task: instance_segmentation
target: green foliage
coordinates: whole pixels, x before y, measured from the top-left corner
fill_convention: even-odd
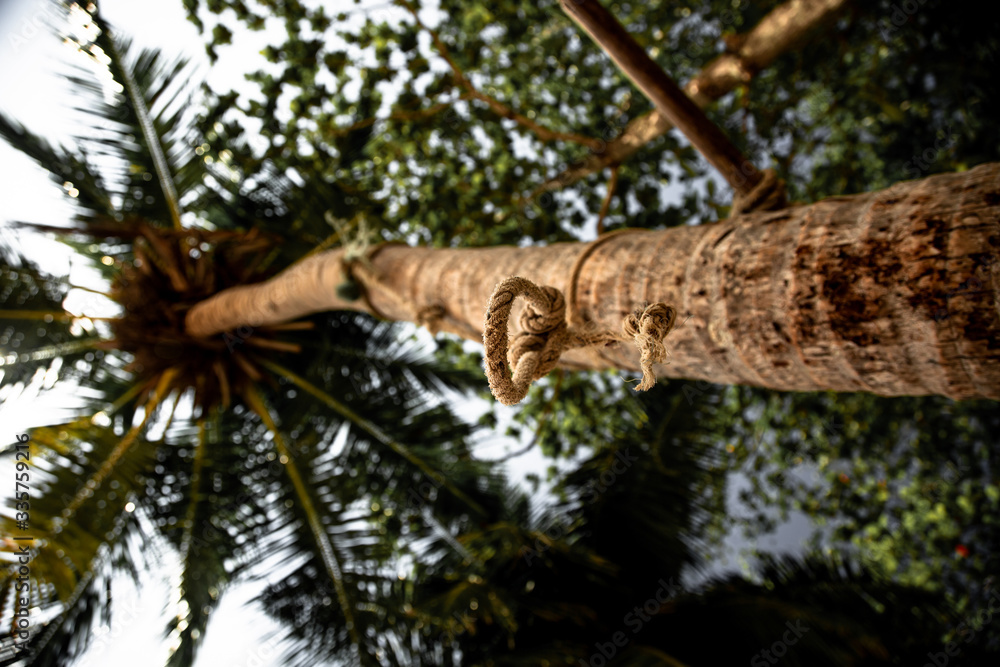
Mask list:
[[[747,418],[735,425],[735,446],[729,462],[730,469],[750,471],[751,487],[740,496],[748,512],[763,512],[769,507],[806,512],[819,524],[810,541],[815,549],[836,548],[857,555],[869,570],[898,583],[944,592],[960,611],[988,606],[989,582],[995,574],[998,533],[996,476],[1000,422],[995,404],[986,401],[954,402],[932,397],[887,399],[860,394],[802,395],[772,396],[761,411],[757,406],[744,412]],[[749,539],[759,539],[770,527],[769,523],[747,523],[744,528]],[[990,627],[979,639],[986,643],[997,642],[998,631]],[[745,401],[751,392],[739,390]]]

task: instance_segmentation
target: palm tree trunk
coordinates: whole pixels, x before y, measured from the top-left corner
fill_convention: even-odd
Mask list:
[[[314,256],[264,284],[229,289],[195,306],[186,317],[189,334],[205,337],[241,326],[278,322],[325,309],[365,310],[386,319],[430,319],[441,328],[473,340],[482,340],[485,307],[498,281],[515,274],[561,290],[576,321],[602,331],[620,331],[623,317],[650,303],[663,302],[678,309],[677,326],[667,339],[668,363],[655,366],[656,375],[792,390],[866,391],[887,396],[937,394],[957,399],[1000,398],[1000,165],[994,162],[966,172],[901,183],[883,191],[828,199],[811,205],[748,215],[713,224],[654,231],[630,230],[606,235],[594,242],[522,248],[434,249],[385,244],[372,254],[367,299],[350,303],[337,297],[335,287],[344,280],[341,250]],[[562,367],[638,369],[638,354],[630,344],[618,343],[566,351],[559,362]]]

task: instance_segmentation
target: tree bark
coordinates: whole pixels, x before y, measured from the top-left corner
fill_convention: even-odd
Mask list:
[[[188,332],[203,337],[240,326],[282,321],[324,309],[361,309],[388,319],[412,319],[418,311],[433,307],[444,315],[441,328],[474,340],[482,340],[485,307],[497,282],[513,274],[560,289],[575,317],[570,326],[586,325],[600,331],[619,331],[623,317],[650,303],[663,302],[678,309],[677,326],[666,340],[670,360],[655,367],[657,375],[792,390],[865,391],[885,396],[934,394],[959,399],[1000,397],[1000,163],[990,163],[965,172],[900,183],[884,191],[832,198],[807,206],[745,216],[713,224],[654,231],[634,230],[606,235],[591,243],[522,248],[436,249],[383,245],[370,260],[380,281],[369,289],[368,303],[338,300],[334,289],[343,279],[341,250],[312,257],[264,284],[227,290],[194,307],[187,316]],[[637,370],[638,354],[630,344],[619,343],[564,352],[560,365],[570,368]],[[524,303],[517,301],[512,323]]]
[[[726,53],[716,58],[684,87],[684,91],[700,108],[704,108],[746,82],[785,53],[798,46],[817,29],[835,19],[848,4],[848,0],[791,0],[772,11],[749,33],[737,53]],[[663,114],[655,110],[630,122],[619,137],[609,142],[603,151],[595,151],[585,160],[564,170],[561,174],[539,186],[534,192],[535,196],[547,191],[560,189],[592,174],[627,160],[649,142],[670,130],[673,126]]]

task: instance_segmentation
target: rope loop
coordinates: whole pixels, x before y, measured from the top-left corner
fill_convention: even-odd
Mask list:
[[[506,279],[496,286],[487,308],[484,329],[484,344],[486,351],[486,373],[493,395],[504,405],[515,405],[526,396],[531,382],[545,376],[554,369],[568,340],[568,330],[565,320],[565,299],[559,290],[551,287],[539,287],[529,280],[515,276]],[[520,316],[519,323],[523,331],[516,337],[508,351],[508,321],[514,300],[522,296],[528,300],[528,305]],[[514,369],[512,375],[508,367],[508,357]]]
[[[622,325],[623,334],[577,331],[570,330],[565,320],[567,305],[563,294],[554,287],[540,287],[525,278],[513,276],[501,281],[494,290],[486,311],[484,329],[484,343],[486,355],[486,373],[492,393],[497,400],[506,405],[513,405],[524,399],[532,382],[545,376],[555,368],[563,350],[624,340],[634,342],[640,351],[643,380],[636,390],[647,390],[655,384],[652,364],[665,360],[666,352],[662,340],[672,329],[676,320],[676,309],[661,303],[655,303],[625,318]],[[518,319],[521,331],[512,341],[508,341],[508,323],[514,300],[523,296],[529,302]]]
[[[753,212],[759,212],[777,210],[787,207],[786,190],[786,183],[779,178],[775,170],[770,168],[763,170],[761,181],[748,193],[742,196],[738,195],[734,196],[730,214],[731,218]]]

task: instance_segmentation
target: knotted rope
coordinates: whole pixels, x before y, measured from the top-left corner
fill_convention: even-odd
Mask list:
[[[636,390],[647,390],[655,384],[652,364],[665,360],[666,352],[662,340],[672,329],[676,320],[676,309],[661,303],[655,303],[625,318],[622,333],[606,333],[571,330],[566,323],[566,302],[561,292],[552,286],[539,287],[525,278],[515,276],[506,279],[497,285],[489,301],[484,323],[484,343],[486,354],[486,373],[492,393],[497,400],[506,405],[514,405],[525,397],[532,382],[545,376],[555,368],[563,350],[625,340],[634,341],[640,351],[643,379]],[[508,323],[513,303],[521,295],[529,301],[519,318],[520,332],[508,350]],[[508,367],[508,359],[513,369],[513,374]]]
[[[655,377],[652,372],[652,364],[663,362],[666,358],[666,350],[662,340],[672,329],[676,320],[676,309],[661,303],[656,303],[646,307],[642,313],[633,313],[623,320],[622,327],[624,334],[635,342],[640,352],[640,366],[643,372],[643,379],[635,390],[642,391],[650,389],[655,383]]]
[[[768,211],[781,209],[787,207],[786,190],[785,182],[779,178],[774,169],[766,169],[761,172],[762,177],[759,183],[745,196],[734,195],[730,217],[734,217],[756,211]]]

